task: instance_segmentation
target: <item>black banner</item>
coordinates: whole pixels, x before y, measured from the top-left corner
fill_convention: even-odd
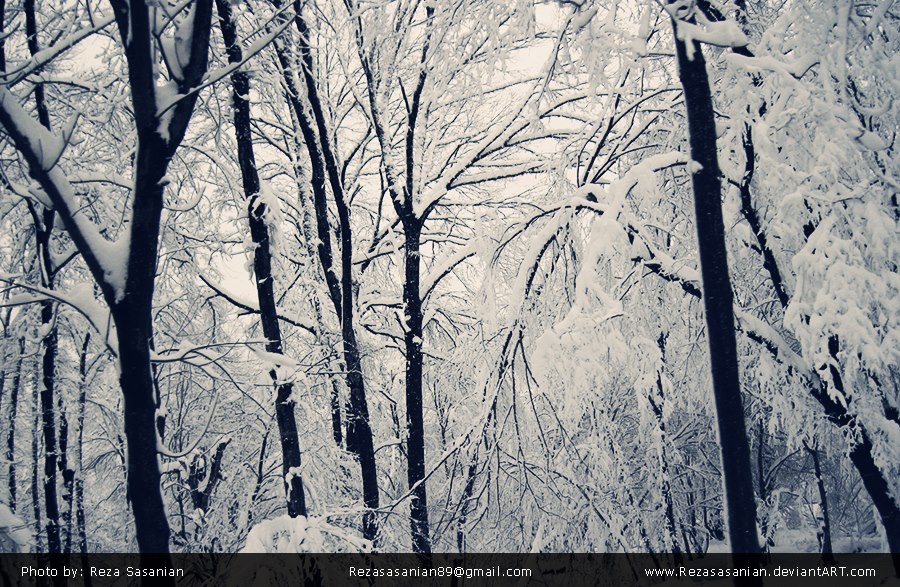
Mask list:
[[[94,587],[145,585],[174,585],[179,587],[222,586],[249,587],[275,585],[326,585],[342,586],[397,585],[498,586],[509,587],[556,585],[568,587],[638,585],[775,585],[809,585],[818,587],[900,585],[890,554],[836,554],[833,561],[814,554],[774,554],[763,560],[761,566],[722,553],[677,560],[670,555],[624,554],[437,554],[426,556],[407,554],[277,554],[174,554],[169,558],[131,554],[48,555],[30,554],[0,554],[0,585],[5,586],[60,585]]]

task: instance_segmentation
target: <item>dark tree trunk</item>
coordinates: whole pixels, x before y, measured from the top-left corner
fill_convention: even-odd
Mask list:
[[[32,460],[31,494],[35,535],[35,552],[42,552],[43,546],[42,515],[40,497],[40,474],[39,470],[40,454],[40,402],[39,395],[38,370],[33,371],[33,409]]]
[[[407,428],[408,484],[412,491],[411,508],[412,551],[419,553],[431,553],[425,477],[425,454],[422,381],[423,371],[422,341],[423,333],[423,316],[420,292],[420,247],[421,225],[417,219],[411,218],[404,222],[405,276],[403,286],[403,296],[405,325],[404,340],[406,360],[406,424]]]
[[[40,393],[42,430],[44,443],[44,482],[43,487],[46,518],[47,546],[50,553],[61,553],[61,530],[58,497],[57,471],[58,463],[58,449],[55,419],[55,403],[54,399],[58,337],[58,333],[54,323],[54,310],[52,302],[43,302],[41,310],[41,326],[50,328],[43,340],[41,388]]]
[[[120,383],[124,397],[124,427],[127,446],[127,497],[134,513],[136,538],[141,553],[168,553],[170,532],[161,491],[155,416],[157,407],[152,380],[149,344],[149,306],[143,311],[125,302],[118,306],[116,323],[118,331],[120,374]]]
[[[21,380],[22,364],[25,347],[24,337],[18,339],[18,354],[11,384],[10,393],[9,424],[6,441],[6,457],[8,464],[8,489],[10,510],[15,514],[17,502],[16,462],[15,453],[15,437]]]
[[[76,464],[78,475],[75,480],[74,488],[75,515],[78,540],[78,550],[83,555],[87,553],[87,544],[86,523],[84,505],[84,478],[83,451],[84,429],[86,406],[87,378],[88,372],[87,355],[91,337],[89,331],[85,336],[79,362],[79,385],[76,456]],[[86,581],[90,578],[85,576]]]
[[[232,76],[232,100],[239,161],[245,198],[248,202],[248,218],[252,240],[256,245],[254,252],[254,268],[261,326],[267,341],[266,350],[271,353],[283,355],[283,346],[273,282],[270,234],[265,220],[266,204],[259,200],[260,184],[252,143],[249,95],[250,91],[249,77],[245,71],[237,70]],[[292,383],[279,383],[277,373],[273,368],[269,374],[276,387],[276,414],[282,451],[283,474],[286,484],[288,513],[292,517],[307,515],[303,482],[298,472],[301,465],[301,452],[295,415]],[[242,55],[230,6],[226,0],[215,0],[230,63],[241,63]]]
[[[330,403],[331,407],[332,435],[336,446],[340,447],[344,447],[343,426],[341,412],[340,389],[337,379],[330,377],[331,389]]]
[[[747,554],[746,563],[758,566],[760,550],[756,524],[756,507],[750,461],[748,440],[744,418],[739,376],[733,310],[733,294],[729,276],[722,215],[720,176],[716,146],[715,119],[705,61],[699,43],[691,41],[692,59],[688,58],[688,46],[677,38],[677,31],[675,41],[680,78],[683,86],[688,118],[691,158],[701,167],[692,173],[697,231],[713,388],[721,448],[728,528],[733,552]]]
[[[340,288],[341,302],[340,307],[336,306],[341,322],[344,361],[347,369],[346,379],[349,393],[349,404],[346,416],[347,422],[346,448],[359,457],[364,504],[366,509],[363,519],[363,537],[376,541],[378,529],[375,511],[379,505],[379,496],[373,436],[371,428],[359,347],[355,333],[354,318],[353,265],[353,242],[350,212],[344,191],[317,87],[313,74],[315,70],[310,49],[308,28],[302,15],[300,2],[295,1],[294,23],[300,39],[299,50],[307,97],[315,121],[321,153],[321,159],[311,157],[314,161],[323,163],[338,213],[341,263]]]
[[[57,402],[60,423],[59,438],[59,458],[58,462],[59,470],[62,476],[62,483],[63,491],[62,500],[65,505],[65,509],[62,513],[62,523],[65,528],[65,540],[63,544],[63,552],[67,553],[71,552],[74,518],[73,514],[74,508],[74,491],[75,471],[69,466],[68,451],[69,424],[65,406],[60,395]]]
[[[55,418],[55,395],[56,365],[58,349],[58,333],[55,320],[54,302],[46,301],[41,304],[41,327],[44,332],[42,343],[42,384],[40,393],[42,429],[44,441],[44,495],[46,518],[47,545],[49,553],[61,553],[61,530],[59,506],[57,473],[58,459],[58,443]],[[49,250],[55,216],[53,210],[46,210],[41,217],[33,211],[37,252],[42,285],[50,290],[53,286],[54,272]],[[35,0],[24,0],[25,25],[28,51],[34,57],[40,50]],[[39,83],[34,86],[34,99],[39,122],[48,130],[52,130],[43,85]]]

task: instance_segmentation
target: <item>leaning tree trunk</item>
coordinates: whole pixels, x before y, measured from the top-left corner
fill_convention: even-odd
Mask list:
[[[753,555],[761,554],[756,527],[756,507],[750,461],[749,445],[744,418],[739,376],[733,309],[733,293],[729,276],[722,213],[720,175],[717,155],[715,122],[709,81],[701,46],[694,40],[689,48],[677,35],[678,21],[674,21],[676,50],[680,77],[683,86],[688,119],[691,158],[699,168],[692,170],[696,223],[714,396],[721,449],[728,527],[732,552]],[[758,564],[758,556],[747,557],[747,563]]]
[[[254,268],[260,318],[268,352],[279,355],[283,355],[283,342],[278,319],[272,271],[271,239],[265,217],[267,210],[266,204],[259,199],[261,187],[252,142],[249,95],[250,91],[249,77],[245,71],[237,70],[231,77],[235,129],[244,194],[248,202],[248,219],[252,239],[254,243]],[[282,468],[286,485],[288,514],[292,517],[307,515],[303,483],[299,471],[301,464],[301,452],[292,396],[294,385],[290,382],[279,382],[274,368],[269,374],[276,388],[276,402],[275,409],[282,451]],[[230,5],[226,0],[215,0],[229,62],[235,64],[241,63],[243,58]]]

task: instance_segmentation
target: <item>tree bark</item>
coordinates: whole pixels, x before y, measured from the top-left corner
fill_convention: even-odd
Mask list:
[[[83,555],[87,553],[87,544],[86,523],[84,505],[84,477],[83,454],[84,428],[86,408],[87,377],[88,373],[87,354],[89,348],[91,336],[89,332],[85,334],[79,363],[79,389],[77,427],[76,462],[78,476],[75,480],[74,489],[75,513],[79,552]],[[86,575],[85,580],[89,580]]]
[[[54,399],[58,337],[58,332],[54,324],[54,310],[52,302],[43,302],[41,309],[41,325],[50,328],[43,340],[42,367],[40,396],[42,429],[44,444],[44,478],[43,489],[46,518],[47,545],[49,553],[61,553],[61,529],[58,496],[58,482],[57,478],[58,452],[57,433],[55,423],[55,403]]]
[[[249,77],[245,71],[237,70],[231,77],[235,129],[244,194],[248,204],[248,218],[252,240],[256,246],[254,250],[254,269],[260,319],[268,352],[283,356],[283,345],[275,297],[270,234],[265,218],[267,210],[266,204],[259,199],[261,187],[252,142],[249,95],[250,89]],[[270,376],[276,388],[276,403],[275,408],[282,451],[282,468],[286,486],[288,514],[292,517],[307,515],[303,483],[299,471],[301,464],[301,452],[294,408],[292,382],[279,382],[277,372],[273,369]],[[243,59],[230,4],[225,0],[216,0],[222,33],[230,63],[240,63]]]
[[[8,485],[9,505],[11,512],[16,513],[17,497],[16,466],[15,451],[15,438],[21,381],[22,363],[25,350],[25,339],[20,337],[18,341],[18,355],[14,369],[10,392],[9,426],[6,439],[6,457],[8,464]]]
[[[38,370],[33,371],[33,402],[32,406],[33,428],[31,452],[32,456],[31,494],[35,534],[35,552],[43,551],[42,528],[42,516],[40,494],[40,475],[39,471],[40,439],[40,420],[41,416],[39,393]]]
[[[425,477],[425,454],[422,383],[423,367],[422,345],[423,329],[423,316],[420,292],[420,247],[421,225],[417,219],[411,218],[404,221],[404,248],[405,270],[403,289],[404,317],[404,341],[406,360],[406,424],[407,428],[408,484],[412,492],[411,515],[412,549],[417,553],[431,553]]]
[[[141,553],[168,553],[170,530],[160,486],[160,472],[156,441],[155,413],[157,408],[151,375],[149,343],[149,307],[136,307],[140,301],[122,303],[117,309],[117,327],[119,347],[120,383],[124,397],[124,427],[127,444],[127,497],[134,513],[136,537]]]
[[[720,175],[716,146],[715,122],[710,87],[704,58],[700,44],[692,40],[690,49],[677,35],[678,22],[674,21],[676,50],[680,76],[684,91],[688,120],[691,157],[701,167],[692,173],[696,221],[713,388],[721,449],[728,527],[732,552],[749,555],[741,558],[749,565],[758,565],[760,551],[756,523],[756,507],[750,461],[749,445],[744,418],[739,376],[733,310],[733,294],[729,276],[722,215]],[[693,55],[688,58],[689,48]]]

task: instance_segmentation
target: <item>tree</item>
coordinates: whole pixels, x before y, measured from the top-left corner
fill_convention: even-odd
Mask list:
[[[111,1],[127,64],[135,127],[134,181],[129,206],[130,217],[120,240],[112,242],[102,236],[97,226],[80,212],[75,190],[61,167],[63,154],[78,117],[73,117],[61,138],[38,126],[8,87],[0,89],[0,123],[19,151],[30,173],[72,239],[101,291],[115,323],[120,371],[120,384],[125,402],[124,413],[125,432],[128,444],[128,496],[131,501],[138,544],[142,553],[169,553],[169,527],[159,486],[160,473],[156,447],[156,402],[151,373],[151,316],[166,168],[185,135],[206,72],[212,9],[212,0],[198,0],[172,16],[144,2]],[[170,52],[159,40],[169,27],[176,28],[178,42]],[[156,51],[164,55],[170,80],[160,87]],[[31,69],[46,65],[38,60]]]
[[[278,355],[283,355],[283,345],[274,291],[275,286],[272,265],[269,229],[266,223],[267,205],[256,166],[251,133],[250,100],[249,96],[250,88],[249,78],[246,72],[238,70],[231,75],[232,89],[232,103],[243,189],[247,203],[251,237],[255,245],[253,262],[260,320],[266,340],[266,351]],[[301,452],[294,409],[293,383],[280,381],[277,366],[269,372],[276,389],[275,407],[283,456],[283,473],[287,487],[288,512],[291,517],[306,516],[307,512],[302,479],[299,470],[301,463]],[[238,66],[244,61],[238,40],[236,26],[231,6],[225,0],[217,0],[216,4],[229,63]]]
[[[721,203],[720,174],[716,144],[716,128],[709,82],[701,46],[693,39],[686,41],[679,27],[690,26],[689,14],[672,13],[679,72],[683,87],[688,119],[692,163],[691,176],[694,194],[696,224],[712,378],[721,451],[731,549],[736,553],[758,554],[760,550],[756,524],[756,504],[754,496],[747,435],[741,393],[733,310],[733,295],[728,266]]]

